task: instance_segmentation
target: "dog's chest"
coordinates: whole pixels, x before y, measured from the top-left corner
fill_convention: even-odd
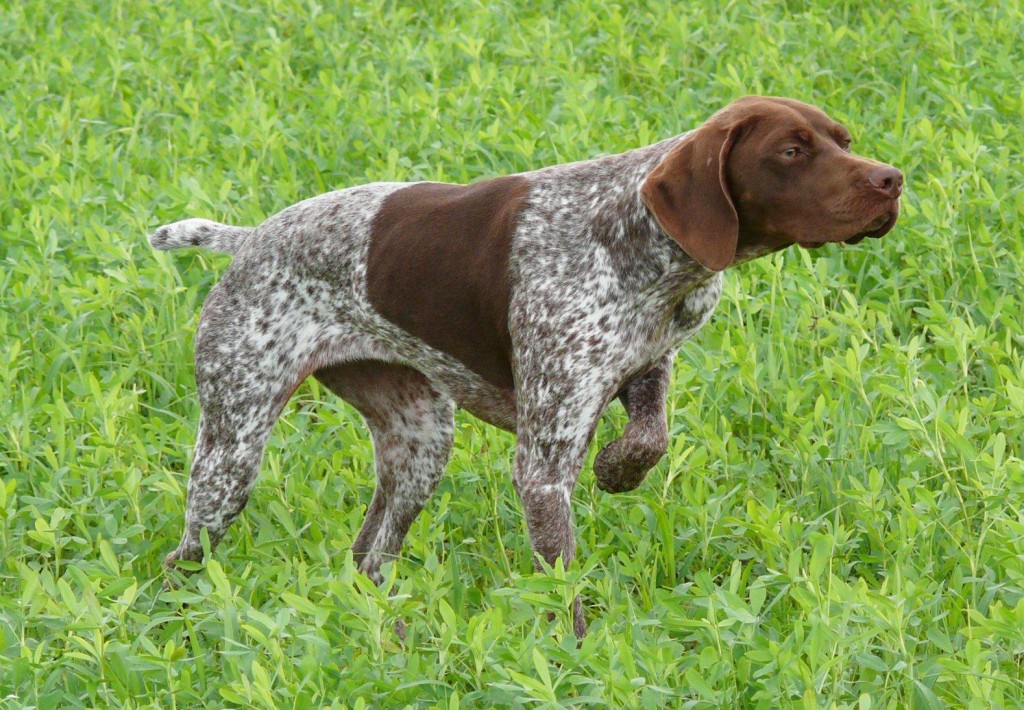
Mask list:
[[[720,299],[722,287],[722,276],[719,272],[682,298],[673,313],[670,346],[679,347],[694,335],[708,322],[715,310]]]
[[[558,304],[572,302],[571,314],[553,315],[550,319],[559,325],[549,331],[533,332],[523,347],[543,352],[545,357],[524,359],[537,362],[557,380],[584,384],[601,392],[600,397],[609,400],[630,381],[658,366],[666,355],[673,355],[709,321],[719,301],[722,287],[722,275],[685,263],[681,268],[663,272],[649,286],[631,294],[620,282],[609,288],[600,288],[601,279],[592,279],[590,289],[584,292],[574,291],[571,298],[562,300],[551,298],[548,302]]]
[[[654,303],[646,314],[643,309],[631,316],[642,326],[635,329],[628,337],[632,338],[631,347],[624,349],[632,355],[632,361],[626,364],[627,380],[634,374],[642,374],[656,365],[666,353],[674,353],[696,334],[711,318],[719,302],[722,286],[722,275],[718,273],[710,276],[669,305]],[[644,320],[650,325],[643,327]]]

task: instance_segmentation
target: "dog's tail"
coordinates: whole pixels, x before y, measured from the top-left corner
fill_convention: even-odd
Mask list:
[[[155,250],[168,250],[186,247],[199,247],[218,252],[235,254],[255,228],[231,226],[204,219],[193,218],[162,226],[150,235],[149,242]]]

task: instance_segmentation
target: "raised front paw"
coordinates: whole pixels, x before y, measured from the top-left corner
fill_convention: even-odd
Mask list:
[[[609,443],[598,454],[594,463],[594,470],[599,489],[609,493],[618,493],[633,490],[639,486],[649,472],[667,452],[667,434],[648,432],[643,436],[628,431],[623,436]]]

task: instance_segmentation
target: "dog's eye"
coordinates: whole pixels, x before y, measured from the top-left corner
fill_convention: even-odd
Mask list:
[[[785,158],[790,159],[796,158],[801,152],[799,148],[795,147],[790,147],[781,152]]]
[[[850,152],[851,150],[852,139],[846,138],[848,139],[843,140],[841,144],[842,149],[847,152]]]

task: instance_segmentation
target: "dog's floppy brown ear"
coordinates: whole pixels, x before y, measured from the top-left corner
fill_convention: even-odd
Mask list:
[[[691,258],[710,270],[722,271],[735,259],[740,222],[726,181],[726,168],[729,155],[740,134],[744,121],[725,126],[709,122],[686,137],[664,157],[646,179],[641,189],[642,197],[663,230],[673,238]]]

